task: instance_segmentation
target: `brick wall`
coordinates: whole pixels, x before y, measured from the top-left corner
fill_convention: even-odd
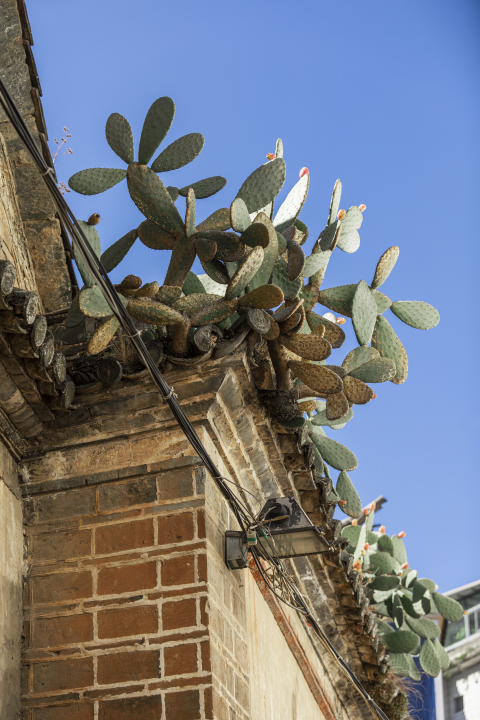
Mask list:
[[[25,609],[23,687],[26,720],[98,720],[135,719],[195,720],[213,718],[209,611],[207,594],[207,568],[204,489],[204,471],[194,458],[183,458],[183,466],[90,487],[36,495],[34,502],[27,502],[28,532],[28,579],[25,584]]]

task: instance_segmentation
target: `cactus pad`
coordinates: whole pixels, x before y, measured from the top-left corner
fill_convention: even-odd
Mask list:
[[[345,358],[341,366],[349,373],[352,373],[355,369],[372,360],[380,357],[380,353],[373,348],[366,346],[361,346],[351,351]]]
[[[349,403],[343,391],[332,394],[327,397],[326,408],[326,416],[329,421],[336,421],[345,417],[348,413],[350,409]]]
[[[359,345],[369,345],[370,343],[377,316],[377,305],[368,286],[363,279],[358,284],[352,302],[352,322]]]
[[[158,281],[154,281],[149,283],[145,283],[142,287],[137,290],[135,294],[136,297],[148,297],[152,298],[156,296],[159,291],[159,285]]]
[[[185,296],[195,293],[205,293],[206,291],[204,286],[201,281],[196,274],[189,270],[183,286],[182,290]]]
[[[342,190],[342,185],[341,181],[337,178],[334,188],[331,199],[329,214],[327,224],[329,225],[335,221],[338,213],[340,202]]]
[[[107,141],[111,148],[125,163],[129,164],[134,161],[134,147],[132,130],[127,120],[120,113],[113,113],[108,118],[105,131]]]
[[[148,247],[155,250],[172,250],[175,242],[175,238],[157,225],[149,220],[144,220],[137,229],[138,235],[142,243]]]
[[[385,552],[378,552],[370,555],[370,563],[371,571],[381,575],[388,574],[394,570],[396,566],[395,562],[391,555]]]
[[[356,251],[360,244],[360,237],[358,233],[358,230],[362,223],[363,219],[363,214],[357,206],[352,206],[347,212],[342,221],[342,226],[340,235],[337,242],[338,247],[345,252],[352,253]]]
[[[383,314],[387,309],[391,307],[392,303],[391,299],[382,293],[378,290],[374,289],[371,292],[375,300],[377,307],[377,315]]]
[[[423,617],[418,619],[407,617],[406,622],[410,629],[416,633],[421,637],[425,639],[432,640],[440,635],[440,626],[432,620]]]
[[[297,218],[293,223],[296,228],[298,232],[295,239],[298,244],[303,245],[306,241],[308,239],[309,233],[308,227],[301,221]]]
[[[369,361],[349,372],[352,377],[367,383],[381,383],[392,379],[396,372],[395,364],[392,359],[379,357]]]
[[[433,600],[440,614],[449,622],[453,622],[461,620],[463,615],[463,607],[455,600],[435,592],[432,593]]]
[[[227,208],[221,208],[213,213],[198,225],[197,226],[197,232],[210,231],[222,231],[227,230],[231,227],[230,216],[230,210]]]
[[[247,207],[249,214],[257,211],[270,203],[278,195],[285,181],[286,167],[283,158],[275,158],[275,159],[257,168],[245,181],[238,192],[236,197],[243,199]]]
[[[302,275],[305,263],[305,254],[301,247],[294,241],[290,241],[287,245],[287,276],[290,281],[294,281]]]
[[[214,176],[198,181],[190,185],[185,186],[179,190],[179,195],[186,196],[191,187],[194,191],[197,199],[205,199],[219,192],[226,184],[226,179],[221,176]],[[220,229],[228,229],[230,224],[226,227]]]
[[[65,321],[65,326],[68,328],[76,327],[85,320],[85,316],[78,306],[78,301],[79,295],[77,293],[72,302],[68,311]]]
[[[186,199],[185,231],[186,236],[188,238],[195,233],[196,210],[196,206],[195,195],[194,191],[191,187],[188,191]]]
[[[432,677],[436,677],[439,675],[441,668],[439,659],[435,651],[433,644],[429,639],[425,639],[419,655],[419,663],[423,671]]]
[[[244,308],[268,309],[276,307],[282,303],[284,299],[283,293],[280,288],[279,288],[274,285],[266,285],[258,287],[239,298],[239,307]]]
[[[90,246],[93,250],[96,256],[100,257],[101,248],[99,235],[96,229],[85,221],[79,220],[78,225],[83,232]],[[86,286],[91,288],[95,284],[95,280],[93,276],[87,268],[78,251],[76,243],[75,241],[73,244],[73,258],[76,263],[81,276]]]
[[[390,381],[396,384],[402,384],[407,379],[408,369],[408,360],[406,352],[402,344],[393,329],[385,318],[380,315],[377,319],[372,337],[372,347],[378,351],[382,357],[388,358],[394,361],[396,368],[395,376]]]
[[[193,293],[175,301],[173,308],[180,313],[185,312],[189,316],[206,307],[210,306],[218,300],[222,299],[221,296],[214,294],[204,293]]]
[[[196,252],[202,264],[210,262],[216,256],[217,250],[217,246],[215,242],[199,235],[196,237],[195,244]]]
[[[317,328],[322,327],[326,330],[323,336],[332,346],[332,348],[338,348],[342,346],[345,340],[345,333],[341,327],[335,323],[309,310],[306,315],[307,321],[310,328],[313,332]]]
[[[280,233],[291,225],[298,216],[304,204],[308,194],[310,175],[308,174],[302,176],[289,193],[276,214],[273,224]]]
[[[184,224],[174,203],[162,182],[152,170],[145,166],[137,164],[131,164],[128,169],[127,176],[128,189],[133,200],[141,212],[150,220],[166,231],[174,235],[184,231]]]
[[[176,202],[179,196],[179,189],[173,186],[167,186],[167,191],[169,194],[173,202]]]
[[[264,248],[264,260],[258,271],[249,283],[248,289],[251,290],[262,285],[267,284],[270,280],[276,260],[278,259],[278,246],[277,233],[271,221],[264,212],[259,212],[255,218],[253,224],[259,224],[263,225],[267,228],[269,236],[269,242],[266,248]]]
[[[343,445],[329,438],[318,433],[314,433],[313,441],[325,462],[335,469],[342,471],[352,471],[356,469],[358,465],[358,461],[355,455],[347,448]]]
[[[347,317],[351,317],[351,309],[354,295],[357,288],[357,284],[350,284],[320,291],[318,302],[333,311]]]
[[[106,272],[111,272],[124,258],[134,244],[137,237],[137,230],[135,229],[129,232],[110,246],[101,256],[100,260]]]
[[[228,286],[225,293],[225,299],[229,300],[240,293],[250,282],[261,266],[264,260],[264,249],[258,245],[247,255],[241,260],[237,269],[233,276],[228,283]]]
[[[309,360],[321,361],[330,356],[332,349],[330,343],[323,338],[310,334],[302,334],[292,337],[284,335],[280,336],[280,342],[288,349],[304,359]],[[309,386],[314,387],[307,382]]]
[[[324,251],[318,250],[317,252],[313,252],[305,261],[303,272],[303,277],[312,277],[318,273],[325,270],[331,257],[332,251],[328,250]]]
[[[112,339],[120,325],[120,323],[114,315],[108,319],[99,327],[95,331],[88,343],[87,348],[87,352],[91,354],[97,354],[106,348]]]
[[[435,652],[439,661],[440,666],[442,670],[447,670],[450,666],[450,659],[448,654],[437,638],[435,638],[432,642]]]
[[[175,105],[172,99],[168,97],[161,97],[154,102],[149,109],[143,125],[139,146],[138,162],[143,165],[147,164],[160,144],[166,136],[172,124],[175,113]]]
[[[384,592],[396,589],[398,586],[401,579],[397,576],[384,575],[375,578],[369,585],[371,589]]]
[[[228,300],[221,299],[200,310],[193,314],[190,318],[192,325],[196,327],[210,323],[216,323],[224,320],[237,310],[238,304],[238,299]]]
[[[326,415],[326,407],[322,410],[318,411],[318,400],[317,402],[317,413],[313,419],[312,417],[312,424],[314,427],[327,426],[333,429],[337,430],[342,428],[353,418],[354,414],[350,407],[347,414],[341,418],[333,421],[329,420]]]
[[[205,271],[209,277],[217,283],[225,285],[229,285],[228,284],[230,280],[228,272],[226,267],[224,263],[215,258],[207,262],[202,262],[201,258],[200,258],[202,266]]]
[[[174,303],[179,299],[182,293],[182,288],[178,286],[168,286],[164,285],[159,288],[155,295],[157,301],[169,306],[169,307],[173,307]],[[153,282],[148,285],[153,285]],[[139,296],[137,291],[137,297]]]
[[[278,323],[286,320],[298,310],[304,302],[299,297],[295,301],[288,305],[286,304],[276,311],[273,315],[274,320]]]
[[[242,232],[241,237],[242,242],[251,247],[255,247],[259,246],[265,248],[267,247],[270,241],[270,236],[267,227],[260,223],[255,223],[250,225],[247,229]]]
[[[418,636],[413,632],[406,630],[400,630],[384,634],[382,640],[387,646],[389,650],[395,653],[409,653],[416,649],[418,642]]]
[[[243,233],[251,224],[250,216],[246,204],[242,198],[237,197],[232,203],[230,209],[230,224],[233,229],[238,232]]]
[[[366,404],[373,398],[374,392],[366,385],[361,381],[348,375],[343,380],[344,390],[345,394],[349,401],[358,404]]]
[[[100,289],[96,285],[90,288],[85,288],[81,290],[78,296],[78,307],[85,316],[93,318],[99,318],[111,316],[113,312],[103,295]]]
[[[114,186],[124,179],[127,175],[127,171],[122,169],[100,168],[90,168],[78,172],[71,176],[68,182],[70,188],[76,192],[85,195],[93,195],[101,193]]]
[[[393,555],[399,564],[407,563],[407,555],[405,545],[402,539],[396,535],[392,536]]]
[[[203,136],[199,133],[191,133],[176,140],[160,153],[151,165],[151,169],[156,173],[170,171],[178,169],[190,163],[199,155],[203,148],[205,140]]]
[[[408,325],[417,329],[422,329],[426,330],[434,328],[440,322],[440,317],[438,312],[433,306],[421,301],[397,301],[392,304],[390,308],[393,313],[401,320]]]
[[[217,258],[225,262],[235,262],[242,259],[245,255],[246,249],[245,245],[235,233],[222,233],[217,232],[213,233],[209,233],[209,237],[214,236],[217,247]]]
[[[149,298],[135,298],[128,301],[127,310],[132,317],[139,321],[147,324],[158,325],[183,324],[184,320],[182,315],[168,306],[164,304]]]
[[[182,287],[188,272],[191,268],[195,259],[196,252],[194,244],[184,236],[177,236],[166,275],[164,281],[164,285]]]
[[[372,289],[378,288],[385,282],[392,270],[399,256],[399,250],[398,246],[392,246],[384,252],[378,261],[371,286]]]
[[[291,360],[289,366],[295,376],[310,388],[321,396],[328,396],[329,394],[339,392],[342,388],[342,381],[335,373],[325,367],[304,362]]]
[[[390,653],[390,666],[393,673],[401,677],[405,677],[409,675],[409,668],[408,655],[403,654],[399,653]]]
[[[284,294],[285,298],[290,299],[296,297],[302,288],[303,286],[303,281],[301,277],[291,282],[288,278],[288,270],[286,261],[282,258],[278,258],[274,266],[272,276],[272,283],[281,288]]]

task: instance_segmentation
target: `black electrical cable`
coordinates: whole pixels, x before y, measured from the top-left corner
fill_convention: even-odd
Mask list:
[[[52,196],[63,224],[75,244],[75,253],[79,255],[92,275],[115,316],[125,332],[131,339],[140,357],[148,369],[154,382],[162,393],[174,416],[193,448],[202,461],[218,487],[229,503],[240,527],[244,532],[251,523],[253,515],[228,487],[226,478],[222,476],[178,402],[173,389],[168,386],[152,359],[135,326],[99,259],[94,252],[82,229],[58,188],[52,168],[48,167],[41,153],[8,91],[0,77],[0,102],[9,120],[32,157]],[[322,644],[334,658],[344,674],[362,696],[372,713],[382,720],[389,720],[385,714],[372,699],[332,645],[311,613],[297,587],[292,584],[280,560],[273,557],[263,548],[269,559],[282,574],[300,607],[293,606],[276,593],[266,577],[260,561],[260,554],[256,548],[252,548],[252,555],[259,572],[269,588],[278,599],[304,616]]]

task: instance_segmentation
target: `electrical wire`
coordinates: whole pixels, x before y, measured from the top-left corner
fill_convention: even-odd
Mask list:
[[[219,489],[229,503],[239,525],[244,533],[255,518],[249,510],[229,488],[227,482],[233,483],[222,476],[178,402],[173,389],[168,386],[151,357],[139,333],[108,276],[100,260],[94,252],[81,227],[57,186],[54,172],[46,163],[40,151],[2,80],[0,78],[0,102],[9,120],[27,149],[45,182],[57,208],[59,216],[75,246],[75,252],[83,261],[91,274],[125,333],[130,336],[138,354],[149,371],[155,384],[160,390],[175,418],[194,450],[200,458]],[[382,720],[389,720],[385,714],[371,698],[354,673],[350,670],[317,623],[298,587],[290,581],[290,577],[280,560],[272,556],[263,548],[267,561],[271,562],[282,576],[298,606],[291,605],[274,590],[262,566],[260,553],[255,545],[251,550],[254,561],[264,581],[274,595],[281,601],[304,616],[323,646],[334,659],[347,679],[358,691],[374,715]]]

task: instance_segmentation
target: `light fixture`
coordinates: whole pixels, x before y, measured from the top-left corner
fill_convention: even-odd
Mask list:
[[[330,543],[325,539],[322,529],[314,526],[295,498],[291,497],[281,497],[268,500],[258,517],[258,522],[249,528],[246,533],[239,531],[226,531],[225,560],[228,568],[232,570],[247,568],[248,564],[248,548],[255,545],[261,554],[266,557],[270,556],[282,559],[306,556],[330,551]]]

